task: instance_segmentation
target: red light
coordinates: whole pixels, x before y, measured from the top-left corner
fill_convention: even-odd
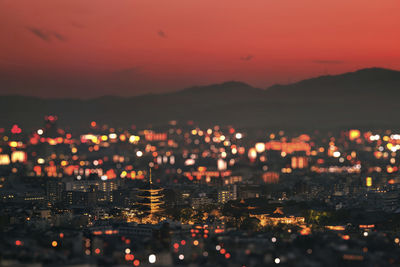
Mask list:
[[[125,256],[125,260],[128,261],[133,261],[134,259],[134,255],[132,254],[126,254]]]
[[[136,259],[135,261],[134,259],[133,265],[135,266],[139,266],[140,262],[140,261]]]
[[[231,257],[230,253],[226,253],[225,256],[226,259],[229,259]]]
[[[131,243],[130,239],[126,239],[125,242],[126,244],[130,244]]]
[[[100,253],[100,249],[98,248],[96,248],[95,251],[96,254],[99,254]]]
[[[226,252],[226,250],[225,249],[221,249],[220,252],[221,254],[225,254]]]
[[[16,240],[15,243],[15,245],[19,246],[23,244],[22,243],[20,240]]]
[[[181,242],[181,245],[185,245],[186,243],[185,239],[184,241],[183,239]]]
[[[179,248],[179,244],[178,243],[174,243],[173,247],[176,249],[178,249]]]
[[[20,134],[22,132],[21,128],[18,127],[18,125],[13,125],[11,131],[12,134]]]
[[[97,123],[94,121],[91,122],[91,127],[93,127],[93,128],[97,126]]]
[[[59,234],[60,238],[63,238],[65,236],[63,235],[65,234],[61,233]]]

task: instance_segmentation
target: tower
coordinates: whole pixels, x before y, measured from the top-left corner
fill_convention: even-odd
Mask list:
[[[152,222],[154,222],[154,218],[160,215],[161,212],[163,211],[162,206],[164,203],[163,198],[164,196],[162,192],[164,189],[159,187],[152,183],[151,169],[150,168],[149,183],[142,188],[138,189],[139,192],[137,196],[139,200],[138,199],[137,205],[139,210],[142,211],[145,216]]]

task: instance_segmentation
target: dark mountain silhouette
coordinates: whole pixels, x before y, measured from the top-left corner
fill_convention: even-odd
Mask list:
[[[400,72],[381,68],[370,68],[354,72],[331,76],[322,76],[287,85],[275,85],[265,90],[253,87],[245,83],[232,81],[220,84],[194,87],[167,94],[150,94],[133,97],[125,97],[107,96],[85,100],[79,99],[45,99],[12,95],[0,97],[0,125],[6,128],[16,122],[24,127],[32,128],[41,125],[44,116],[50,114],[58,115],[60,125],[78,129],[86,128],[92,120],[115,127],[127,127],[131,125],[162,125],[171,120],[185,121],[192,120],[202,125],[209,126],[216,124],[230,124],[242,127],[296,129],[307,129],[345,127],[360,127],[375,128],[379,127],[400,128],[400,101]]]

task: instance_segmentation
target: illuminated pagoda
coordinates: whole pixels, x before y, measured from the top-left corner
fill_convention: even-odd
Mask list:
[[[150,171],[149,180],[148,184],[142,188],[138,189],[139,192],[137,196],[138,198],[137,206],[144,216],[142,221],[146,223],[157,223],[161,218],[160,214],[163,210],[162,206],[164,203],[163,198],[164,196],[162,192],[164,190],[152,183],[151,169]]]

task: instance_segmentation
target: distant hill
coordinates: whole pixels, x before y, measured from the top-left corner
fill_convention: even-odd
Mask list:
[[[370,68],[348,73],[314,78],[287,85],[275,85],[263,90],[241,82],[230,82],[205,86],[194,87],[167,94],[151,94],[133,97],[123,97],[107,96],[85,100],[77,99],[45,99],[12,95],[0,97],[0,127],[7,127],[14,123],[30,128],[41,126],[44,115],[53,114],[59,116],[59,124],[76,129],[86,128],[92,120],[116,127],[127,127],[131,125],[160,125],[172,120],[184,121],[193,120],[201,125],[210,126],[216,124],[230,124],[242,127],[296,129],[309,129],[343,127],[362,127],[375,128],[379,127],[400,128],[400,78],[400,71],[377,68]]]

